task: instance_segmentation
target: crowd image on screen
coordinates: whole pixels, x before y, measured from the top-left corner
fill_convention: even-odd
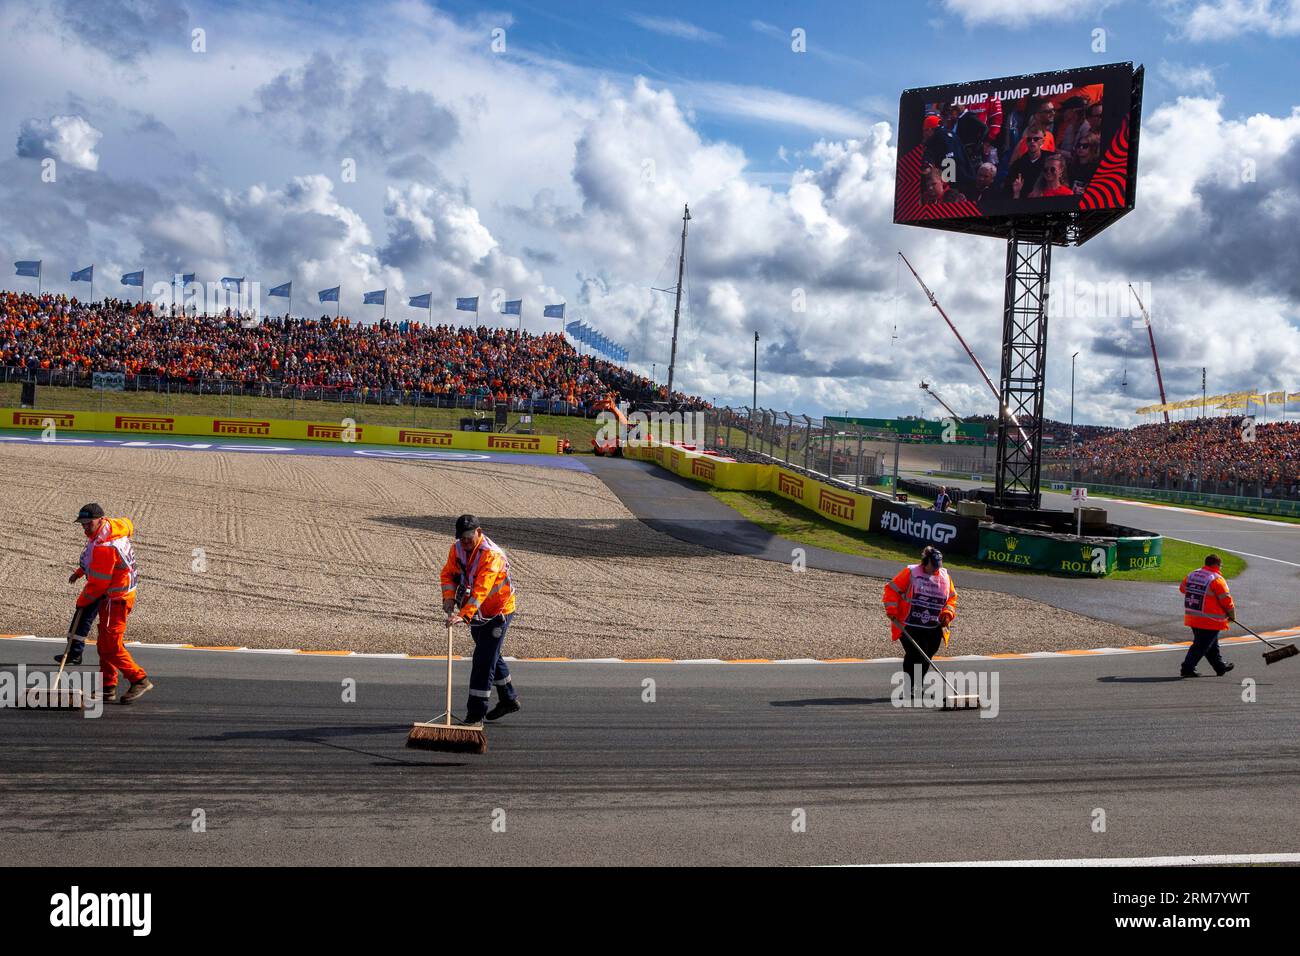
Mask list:
[[[992,95],[982,102],[959,105],[951,100],[927,103],[922,119],[921,203],[930,204],[969,200],[984,210],[991,201],[1040,199],[1082,194],[1098,168],[1102,153],[1101,133],[1104,110],[1101,85],[1079,87],[1054,97],[1028,97],[1005,103]]]
[[[560,403],[576,412],[589,412],[612,392],[636,401],[667,400],[666,388],[624,367],[577,351],[560,331],[539,334],[489,326],[465,327],[404,320],[361,323],[330,315],[314,319],[283,316],[247,321],[229,312],[215,316],[185,314],[174,309],[113,299],[87,303],[63,295],[0,292],[0,366],[13,377],[50,372],[89,385],[94,372],[122,372],[131,388],[137,379],[187,386],[217,380],[248,389],[297,386],[317,394],[339,391],[367,395],[416,394],[433,404],[476,399],[511,403],[514,408],[537,402]],[[677,405],[691,410],[706,407],[703,400],[674,392]]]

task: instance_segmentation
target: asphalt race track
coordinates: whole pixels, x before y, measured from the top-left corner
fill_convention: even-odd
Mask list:
[[[1256,648],[1241,644],[1225,651],[1238,666],[1228,679],[1171,680],[1173,652],[977,664],[998,673],[998,715],[897,708],[890,704],[890,665],[518,664],[514,673],[526,710],[490,727],[488,755],[442,755],[403,748],[408,724],[429,717],[442,682],[440,662],[132,648],[159,687],[137,704],[109,706],[97,720],[66,712],[0,711],[0,824],[7,863],[184,864],[564,864],[841,863],[1080,858],[1295,852],[1300,842],[1285,821],[1300,783],[1300,746],[1290,731],[1300,719],[1300,663],[1293,659],[1265,669]],[[4,661],[49,661],[54,642],[0,641]],[[1242,702],[1244,676],[1257,681],[1257,703]],[[356,703],[342,703],[343,681],[356,680]],[[797,810],[806,812],[806,833],[791,832]],[[206,833],[191,830],[196,810],[205,814]],[[645,679],[653,679],[655,703],[643,702]],[[1105,832],[1093,832],[1098,809],[1105,812]],[[460,662],[455,676],[463,689],[468,664]]]

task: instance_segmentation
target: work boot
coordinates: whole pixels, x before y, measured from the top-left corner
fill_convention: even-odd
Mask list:
[[[103,688],[99,695],[88,695],[91,700],[101,702],[105,704],[109,704],[113,703],[116,695],[116,685]]]
[[[1216,671],[1217,675],[1221,677],[1225,675],[1230,671],[1234,669],[1235,664],[1230,662],[1225,662],[1223,668],[1220,670]]]
[[[121,704],[128,704],[133,702],[146,693],[155,687],[147,677],[140,681],[131,683],[128,689],[123,695],[121,699]]]
[[[1197,671],[1193,670],[1180,670],[1180,677],[1185,678],[1195,678],[1201,676]]]
[[[68,654],[67,666],[78,666],[82,665],[82,656],[79,654]],[[63,664],[64,658],[64,654],[59,654],[54,657],[55,664]]]
[[[495,721],[507,715],[517,712],[522,709],[518,698],[512,700],[500,699],[495,707],[485,715],[485,719],[489,721]]]

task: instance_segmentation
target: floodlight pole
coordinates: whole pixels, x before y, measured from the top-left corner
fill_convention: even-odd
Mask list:
[[[684,276],[685,253],[687,233],[687,224],[691,218],[688,205],[684,205],[678,275],[673,321],[673,329],[667,387],[669,408],[673,408],[673,385],[674,381],[680,311]]]

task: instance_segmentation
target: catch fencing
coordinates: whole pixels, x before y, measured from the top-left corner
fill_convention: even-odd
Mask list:
[[[871,486],[891,485],[896,474],[898,436],[894,433],[771,409],[722,407],[703,411],[705,447],[742,461],[783,464],[819,480],[831,480],[855,489]],[[893,455],[881,446],[882,441],[893,449]]]

